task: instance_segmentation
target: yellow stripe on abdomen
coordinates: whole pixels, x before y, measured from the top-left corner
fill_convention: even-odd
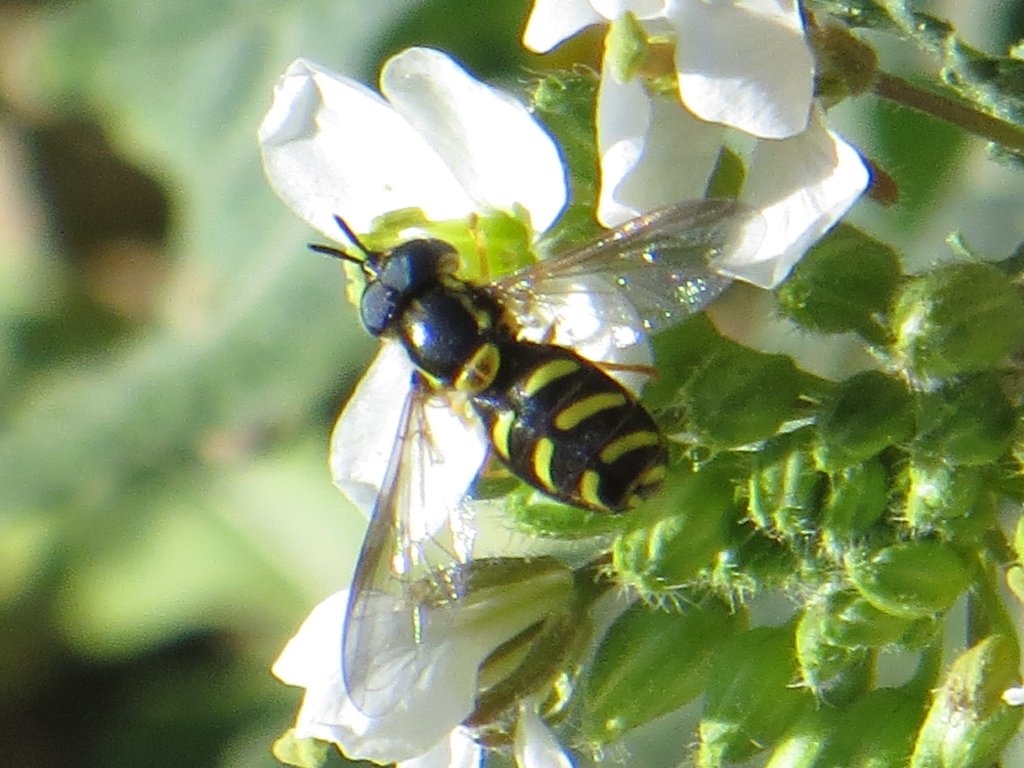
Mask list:
[[[520,391],[521,397],[525,400],[534,396],[545,387],[557,380],[574,373],[580,369],[580,364],[572,360],[558,359],[537,366],[528,376],[521,386]]]
[[[617,392],[605,392],[584,397],[563,409],[555,416],[554,425],[558,430],[567,431],[573,429],[586,419],[603,411],[619,407],[627,402],[625,396]]]
[[[536,441],[532,457],[532,466],[534,474],[543,487],[549,491],[555,491],[555,486],[551,474],[555,446],[553,441],[549,438],[543,437]]]
[[[623,456],[632,451],[647,447],[655,446],[661,444],[661,436],[656,432],[644,430],[631,433],[613,440],[601,450],[599,457],[600,461],[606,464],[612,464]]]

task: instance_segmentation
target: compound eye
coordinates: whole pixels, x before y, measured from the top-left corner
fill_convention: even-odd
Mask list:
[[[451,274],[458,265],[457,253],[449,243],[434,239],[420,239],[407,242],[398,246],[387,255],[386,262],[379,272],[378,278],[379,282],[400,293],[410,293],[435,280],[440,274]]]
[[[363,294],[360,303],[360,315],[363,323],[368,332],[375,336],[382,335],[391,323],[396,311],[401,295],[379,282],[373,282],[368,285]]]

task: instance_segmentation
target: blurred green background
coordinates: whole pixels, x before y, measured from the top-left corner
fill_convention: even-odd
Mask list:
[[[363,523],[330,483],[325,466],[329,427],[374,346],[357,325],[337,268],[304,250],[312,235],[273,195],[263,179],[254,134],[278,75],[300,54],[372,84],[381,59],[406,45],[426,43],[450,50],[482,78],[520,83],[534,60],[518,47],[528,0],[437,0],[430,2],[332,0],[177,3],[172,0],[78,0],[70,3],[0,3],[0,764],[21,768],[118,766],[273,766],[268,745],[289,725],[300,694],[272,680],[268,666],[311,606],[348,580]],[[843,129],[885,164],[909,194],[901,211],[866,210],[857,215],[884,236],[915,243],[932,231],[940,245],[951,204],[967,220],[1008,207],[1006,228],[979,227],[982,249],[999,258],[1021,238],[1020,180],[948,131],[864,101],[842,108]],[[1020,27],[1020,3],[994,3],[988,44],[999,50]]]

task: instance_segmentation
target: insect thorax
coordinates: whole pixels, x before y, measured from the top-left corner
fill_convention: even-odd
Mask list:
[[[372,264],[377,276],[368,283],[361,302],[361,314],[365,327],[375,335],[391,334],[402,343],[414,364],[438,385],[472,393],[486,388],[494,378],[499,366],[498,337],[507,332],[501,327],[502,310],[486,291],[454,276],[457,261],[455,252],[449,244],[436,240],[415,240],[402,245],[380,258],[378,264]]]

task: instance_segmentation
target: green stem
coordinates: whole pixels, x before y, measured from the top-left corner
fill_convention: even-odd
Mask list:
[[[1024,155],[1024,130],[1016,126],[984,113],[951,98],[921,89],[900,78],[880,71],[873,84],[873,92],[880,97],[956,125],[980,137],[996,143],[1013,152]]]

